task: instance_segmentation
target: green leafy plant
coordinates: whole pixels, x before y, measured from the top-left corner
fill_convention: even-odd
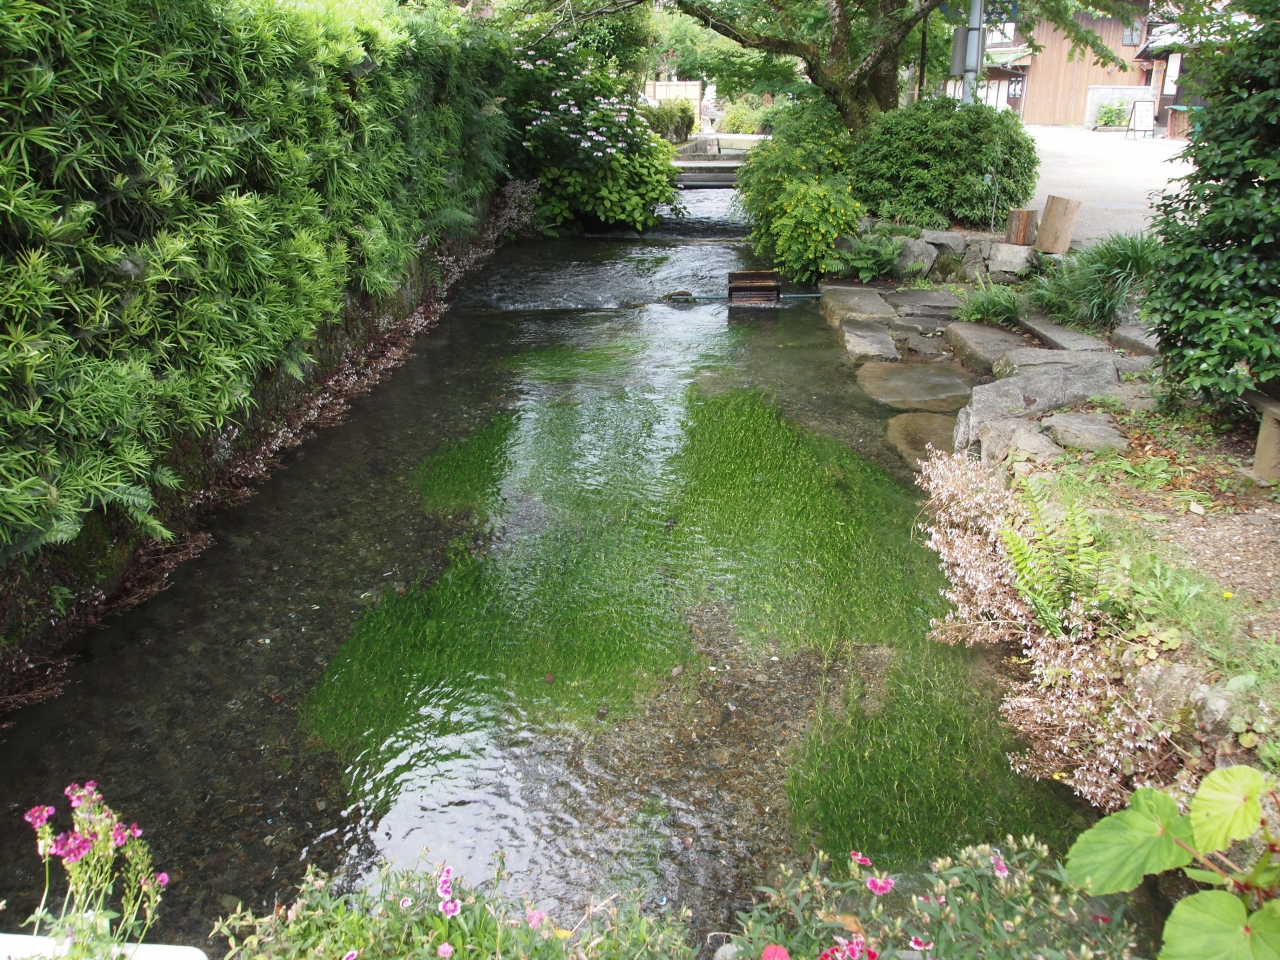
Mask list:
[[[697,122],[697,116],[693,106],[687,99],[679,98],[656,106],[640,105],[637,110],[655,133],[672,143],[682,143],[688,139]]]
[[[541,184],[544,222],[552,228],[574,221],[605,225],[624,224],[640,230],[656,224],[660,218],[655,208],[666,203],[679,210],[673,149],[645,120],[627,87],[627,82],[609,61],[601,61],[589,50],[551,36],[522,50],[507,90],[524,131],[523,153],[516,161],[522,175],[537,176]]]
[[[1131,109],[1128,104],[1117,104],[1115,105],[1104,105],[1099,108],[1096,120],[1097,126],[1124,126],[1128,124]]]
[[[905,107],[880,114],[858,136],[849,173],[854,194],[872,214],[887,220],[919,226],[948,228],[953,222],[981,226],[1004,222],[1010,208],[1022,206],[1030,199],[1036,183],[1038,160],[1035,146],[1016,115],[980,104],[962,104],[946,98],[927,98]]]
[[[958,320],[970,322],[989,322],[1016,329],[1020,313],[1020,302],[1018,294],[1012,287],[983,281],[978,284],[974,290],[966,294],[956,314]]]
[[[501,867],[491,882],[470,888],[452,876],[452,869],[444,865],[434,870],[383,871],[376,891],[337,892],[327,876],[310,867],[292,904],[260,917],[244,909],[218,922],[215,931],[228,938],[228,960],[290,960],[320,956],[353,960],[390,960],[394,958],[509,957],[530,960],[610,960],[646,956],[693,960],[683,923],[688,916],[641,912],[639,901],[613,896],[592,907],[575,923],[562,927],[531,904],[518,902],[500,893]]]
[[[1276,148],[1280,138],[1280,1],[1243,0],[1216,16],[1209,45],[1216,53],[1188,60],[1196,65],[1189,76],[1207,105],[1194,111],[1185,156],[1195,168],[1158,206],[1153,228],[1164,243],[1164,258],[1145,304],[1161,339],[1164,370],[1187,390],[1235,396],[1250,388],[1272,389],[1280,380],[1280,326],[1275,321],[1280,295],[1280,234],[1276,228],[1276,192],[1280,177]]]
[[[733,134],[758,134],[762,121],[761,101],[759,97],[743,97],[730,104],[716,122],[716,131]]]
[[[1027,298],[1034,304],[1068,323],[1090,329],[1110,330],[1116,326],[1120,311],[1128,301],[1139,298],[1157,272],[1161,247],[1157,238],[1149,234],[1112,234],[1093,246],[1077,252],[1068,253],[1060,263],[1032,280],[1027,290]]]
[[[1160,960],[1200,960],[1211,957],[1266,957],[1280,954],[1280,849],[1280,839],[1273,835],[1263,809],[1264,798],[1276,803],[1275,781],[1252,767],[1236,766],[1212,771],[1201,782],[1184,815],[1173,797],[1148,787],[1136,790],[1127,809],[1106,817],[1080,836],[1068,854],[1067,869],[1071,879],[1098,894],[1131,891],[1146,875],[1181,868],[1190,880],[1219,889],[1203,890],[1179,900],[1165,924]]]
[[[889,234],[876,231],[870,231],[863,235],[850,238],[838,247],[840,262],[837,271],[857,276],[863,283],[890,273],[898,261],[903,245],[902,241]]]

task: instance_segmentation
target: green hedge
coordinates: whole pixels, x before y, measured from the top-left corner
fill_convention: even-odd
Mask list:
[[[115,503],[155,531],[149,512],[152,487],[176,482],[159,464],[174,435],[206,432],[245,412],[252,384],[268,368],[302,372],[318,325],[337,320],[350,292],[391,293],[416,250],[469,229],[478,200],[496,184],[509,125],[490,95],[510,67],[510,53],[500,36],[469,25],[446,5],[293,4],[272,0],[246,5],[198,0],[9,0],[0,6],[0,407],[0,551],[6,556],[75,537],[86,510]]]
[[[1170,192],[1159,205],[1153,228],[1163,242],[1162,258],[1143,310],[1156,321],[1166,372],[1191,390],[1228,397],[1256,387],[1280,396],[1280,0],[1246,0],[1237,7],[1255,20],[1224,25],[1224,31],[1234,32],[1213,55],[1188,57],[1193,78],[1208,104],[1192,114],[1190,138],[1185,154],[1196,166],[1180,188]]]

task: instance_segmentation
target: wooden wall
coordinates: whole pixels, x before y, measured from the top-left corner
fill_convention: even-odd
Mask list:
[[[1069,60],[1070,42],[1059,29],[1042,23],[1035,30],[1035,39],[1045,47],[1032,61],[1028,69],[1022,112],[1023,122],[1030,124],[1072,125],[1084,123],[1088,86],[1093,85],[1143,85],[1144,71],[1132,66],[1126,72],[1114,67],[1100,67],[1094,64],[1092,52],[1080,52]],[[1117,19],[1100,19],[1079,15],[1077,19],[1100,34],[1110,48],[1131,64],[1138,47],[1121,45],[1124,25]]]

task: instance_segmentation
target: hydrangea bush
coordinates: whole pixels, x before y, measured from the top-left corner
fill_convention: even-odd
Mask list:
[[[658,206],[668,205],[679,211],[672,146],[651,129],[614,65],[560,35],[516,49],[517,62],[510,99],[524,132],[524,156],[515,160],[541,182],[544,223],[553,228],[575,220],[606,225],[625,224],[640,230],[659,222]]]
[[[72,829],[55,834],[53,822],[57,809],[43,804],[32,808],[23,816],[36,832],[38,851],[44,862],[45,886],[40,905],[27,923],[35,935],[49,935],[58,943],[63,956],[71,958],[97,958],[114,953],[118,945],[141,941],[155,919],[161,895],[169,880],[167,873],[155,871],[148,845],[141,839],[142,831],[136,823],[125,824],[105,803],[95,781],[70,785],[64,791],[71,807]],[[50,907],[52,862],[57,859],[66,873],[67,890],[55,913]]]

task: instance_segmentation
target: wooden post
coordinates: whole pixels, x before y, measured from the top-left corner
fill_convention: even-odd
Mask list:
[[[1246,391],[1243,398],[1260,411],[1261,421],[1255,452],[1253,472],[1257,477],[1274,483],[1280,479],[1280,402],[1253,391]]]
[[[1021,209],[1010,209],[1009,214],[1005,242],[1010,244],[1021,245],[1031,245],[1036,240],[1037,222],[1037,210],[1022,207]]]
[[[1035,248],[1043,253],[1062,254],[1069,249],[1076,221],[1082,201],[1070,200],[1050,195],[1047,199],[1043,216],[1040,222]]]

